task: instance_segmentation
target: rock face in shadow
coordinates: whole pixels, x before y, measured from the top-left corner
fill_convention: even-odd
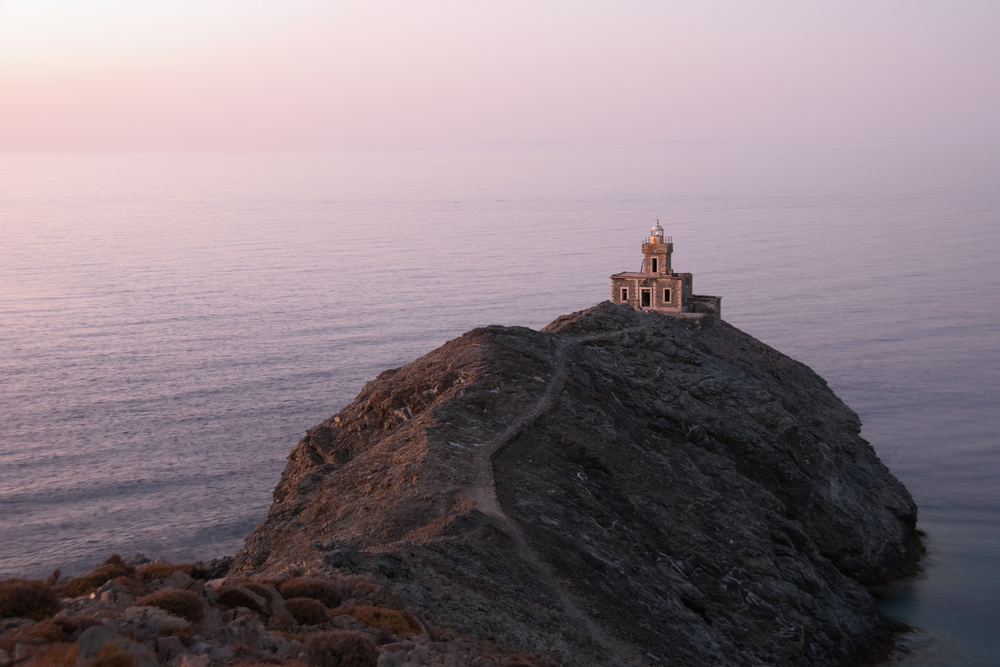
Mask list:
[[[540,332],[524,328],[488,327],[474,330],[404,367],[384,372],[338,414],[310,431],[290,454],[268,517],[248,538],[233,571],[264,575],[303,565],[315,571],[371,572],[425,611],[430,621],[574,665],[844,665],[875,655],[889,641],[894,626],[879,614],[867,587],[883,585],[913,570],[921,553],[914,501],[860,435],[860,420],[813,371],[727,324],[666,316],[607,303],[560,318]]]

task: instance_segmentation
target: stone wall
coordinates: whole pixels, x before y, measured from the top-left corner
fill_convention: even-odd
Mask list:
[[[717,324],[721,322],[721,297],[717,296],[701,295],[692,295],[689,300],[692,307],[692,312],[699,313],[704,313],[712,315]]]
[[[690,274],[680,274],[643,277],[633,274],[629,276],[611,276],[612,287],[611,302],[618,304],[626,304],[638,309],[643,307],[659,310],[685,312],[691,311],[689,304],[692,280]],[[648,307],[642,305],[641,297],[644,290],[650,290],[650,299]],[[626,299],[622,298],[622,289],[628,289],[628,295]],[[665,300],[665,290],[669,290],[669,300]]]

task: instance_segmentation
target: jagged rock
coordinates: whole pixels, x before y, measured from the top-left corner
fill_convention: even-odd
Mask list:
[[[199,579],[212,580],[224,578],[229,573],[233,560],[233,556],[225,556],[227,557],[213,559],[207,562],[198,561],[193,564],[192,575]]]
[[[134,660],[133,664],[137,667],[157,667],[157,660],[148,647],[142,644],[135,642],[103,625],[96,625],[85,630],[80,636],[78,641],[80,654],[83,658],[95,658],[104,646],[110,643],[116,644],[121,647],[123,653]]]
[[[168,636],[157,638],[157,652],[161,662],[168,662],[178,656],[186,655],[187,651],[180,639],[175,636]]]
[[[162,581],[161,588],[166,589],[188,589],[194,582],[193,578],[180,570],[174,570],[169,576]]]
[[[258,648],[262,650],[267,651],[283,658],[290,656],[291,648],[289,642],[280,636],[274,635],[263,629],[258,632]]]
[[[95,591],[96,596],[100,597],[105,593],[111,592],[116,594],[127,593],[129,592],[127,588],[123,586],[114,580],[110,580]]]
[[[130,607],[124,611],[123,617],[128,621],[135,624],[148,623],[156,627],[174,627],[187,629],[192,626],[191,622],[187,620],[171,614],[166,611],[156,607],[150,606],[141,606],[139,607]]]
[[[558,319],[540,332],[512,326],[476,329],[402,368],[388,370],[366,385],[352,404],[308,433],[291,453],[266,521],[255,529],[233,563],[233,573],[278,574],[295,562],[315,571],[368,572],[426,610],[432,621],[516,648],[551,655],[569,665],[617,664],[738,665],[839,665],[870,655],[888,644],[895,626],[881,615],[866,587],[884,584],[914,569],[922,547],[915,531],[916,506],[860,434],[860,421],[813,371],[725,323],[677,318],[605,304]]]
[[[37,624],[36,620],[24,618],[11,617],[0,619],[0,635],[21,626],[31,626]],[[68,615],[62,611],[58,613],[64,616]]]
[[[210,661],[219,664],[223,664],[232,662],[236,654],[236,652],[232,645],[225,645],[214,649],[208,654]]]
[[[268,609],[268,603],[264,598],[246,587],[234,582],[227,582],[216,590],[218,594],[218,600],[224,604],[232,608],[243,607],[260,614],[266,613]]]
[[[288,610],[282,597],[278,591],[271,585],[258,585],[257,589],[266,600],[267,606],[267,628],[273,630],[282,630],[291,628],[297,625],[295,618]]]

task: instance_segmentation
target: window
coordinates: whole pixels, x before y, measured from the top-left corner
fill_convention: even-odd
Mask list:
[[[663,299],[665,303],[670,303],[671,301],[671,289],[664,289],[664,294]]]
[[[657,271],[658,263],[657,258],[653,257],[651,260],[651,272],[656,273]]]
[[[640,292],[640,307],[645,308],[651,307],[651,289],[642,289]]]
[[[628,300],[628,288],[622,288],[621,291],[621,301],[623,302],[627,302]]]

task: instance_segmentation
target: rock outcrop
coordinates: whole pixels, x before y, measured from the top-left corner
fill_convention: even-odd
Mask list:
[[[916,506],[860,434],[860,420],[813,371],[725,323],[666,316],[606,303],[556,320],[540,332],[512,326],[475,329],[402,368],[388,370],[366,385],[354,402],[308,433],[291,453],[267,519],[252,532],[234,564],[234,574],[272,576],[292,567],[331,575],[367,572],[422,609],[430,621],[516,649],[550,656],[567,665],[845,665],[873,656],[894,632],[868,591],[914,570],[922,548],[915,530]]]

